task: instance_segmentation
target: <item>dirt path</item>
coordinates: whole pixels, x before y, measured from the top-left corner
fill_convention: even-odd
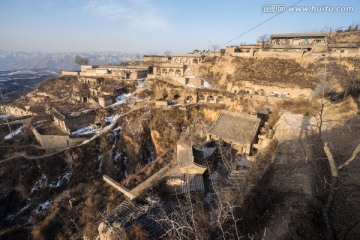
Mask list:
[[[313,194],[314,178],[314,172],[312,152],[309,143],[303,139],[284,141],[279,144],[275,158],[271,170],[268,186],[271,191],[274,195],[274,203],[270,208],[271,218],[266,227],[266,235],[265,239],[322,239],[321,233],[313,221],[314,218],[312,206],[317,206],[317,202]]]
[[[310,141],[312,132],[304,125],[311,123],[307,119],[300,115],[294,115],[288,114],[283,116],[278,122],[275,137],[279,142],[273,162],[268,172],[264,181],[263,191],[269,195],[262,193],[262,197],[266,199],[267,205],[264,211],[263,217],[267,220],[262,234],[266,234],[263,239],[323,239],[322,228],[318,225],[321,220],[321,215],[317,215],[321,208],[319,203],[314,194],[315,178],[314,156]]]
[[[58,154],[67,150],[69,148],[65,148],[65,149],[58,150],[55,152],[50,153],[38,156],[30,156],[24,153],[16,153],[12,156],[8,158],[1,160],[0,163],[6,162],[17,158],[24,158],[28,160],[35,160],[45,158]]]

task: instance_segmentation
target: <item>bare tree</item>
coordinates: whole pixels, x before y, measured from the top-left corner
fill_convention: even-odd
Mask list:
[[[264,48],[266,42],[267,42],[270,40],[270,36],[267,34],[262,34],[262,35],[258,37],[258,41],[261,41],[262,43],[262,48]]]
[[[228,184],[233,187],[233,191],[223,187],[225,179],[219,175],[216,171],[212,172],[208,164],[211,186],[211,191],[206,194],[206,200],[201,197],[194,192],[191,192],[189,186],[183,185],[181,194],[175,192],[175,198],[173,211],[169,214],[162,208],[160,216],[153,216],[156,221],[167,229],[165,235],[170,238],[181,239],[208,239],[213,238],[224,239],[241,239],[241,234],[238,223],[241,219],[238,217],[240,206],[237,204],[241,198],[234,196],[242,192],[235,181]],[[226,158],[228,153],[224,151],[219,154]],[[233,168],[229,162],[225,167]]]
[[[339,176],[339,171],[340,171],[354,160],[360,151],[360,143],[357,147],[352,154],[350,158],[345,161],[344,162],[344,163],[339,166],[336,165],[336,162],[334,158],[328,143],[326,142],[324,145],[324,151],[327,157],[331,175],[331,180],[329,193],[324,203],[323,204],[323,215],[327,230],[328,238],[329,239],[336,239],[336,233],[331,220],[330,215],[336,190],[337,188]]]
[[[135,56],[138,62],[139,60],[140,62],[140,60],[142,56],[140,53],[136,53]]]
[[[170,57],[172,54],[173,53],[169,50],[165,50],[167,51],[164,51],[164,55]]]
[[[328,107],[331,103],[331,99],[325,99],[326,95],[333,91],[333,85],[332,81],[328,81],[327,74],[327,66],[325,63],[325,69],[324,73],[320,73],[318,77],[319,77],[319,81],[317,86],[315,88],[313,94],[315,97],[320,98],[320,104],[314,107],[317,111],[316,120],[317,121],[318,135],[319,140],[321,140],[322,136],[322,129],[324,121],[324,113],[325,107]]]
[[[76,55],[74,60],[76,64],[81,65],[88,65],[90,61],[89,60],[88,58],[80,56],[81,55]]]
[[[216,52],[219,48],[220,50],[220,45],[216,44],[212,44],[211,46],[212,52],[213,50],[214,55],[214,57]]]

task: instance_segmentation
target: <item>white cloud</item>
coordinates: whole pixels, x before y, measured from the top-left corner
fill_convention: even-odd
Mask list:
[[[140,27],[144,28],[148,30],[161,29],[167,28],[167,24],[165,20],[162,16],[160,9],[150,0],[91,0],[86,4],[84,9],[90,12],[90,14],[105,20],[116,22],[116,21],[125,20],[127,23],[136,27]]]

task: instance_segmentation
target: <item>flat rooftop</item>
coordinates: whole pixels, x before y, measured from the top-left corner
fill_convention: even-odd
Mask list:
[[[272,33],[271,38],[286,38],[303,37],[324,37],[328,36],[328,33],[320,32],[316,33],[312,32],[313,33],[295,33],[279,34],[273,34]]]
[[[54,115],[58,115],[56,116],[61,118],[68,117],[74,117],[82,115],[92,111],[94,111],[94,109],[93,109],[88,106],[84,104],[80,104],[76,105],[72,104],[66,104],[62,105],[58,104],[53,106],[52,107],[52,114]],[[60,117],[59,115],[60,113]]]

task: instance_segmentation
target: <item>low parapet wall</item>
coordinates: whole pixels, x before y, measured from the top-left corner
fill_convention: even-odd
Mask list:
[[[103,178],[103,180],[111,186],[113,187],[122,193],[131,200],[135,198],[135,197],[130,191],[130,190],[124,187],[114,180],[108,176],[106,175],[104,175]]]
[[[135,196],[138,196],[143,192],[151,187],[156,183],[160,181],[163,177],[167,176],[173,169],[173,165],[174,164],[170,163],[148,178],[140,184],[131,190],[130,193]]]
[[[61,74],[63,76],[78,76],[79,74],[79,72],[75,71],[62,71]]]
[[[150,188],[164,177],[168,176],[172,171],[174,168],[172,163],[170,163],[148,178],[137,186],[131,190],[123,186],[108,176],[106,175],[103,176],[103,180],[111,186],[113,187],[122,193],[131,200],[137,197],[141,194],[146,190]]]
[[[65,148],[71,146],[73,146],[79,144],[84,141],[88,139],[86,138],[71,138],[67,135],[41,135],[36,129],[32,127],[31,129],[34,135],[37,140],[41,145],[43,147],[46,149],[52,149]]]
[[[0,112],[1,112],[12,115],[17,116],[23,116],[36,115],[36,113],[34,113],[28,110],[28,108],[21,108],[16,106],[0,105]]]

